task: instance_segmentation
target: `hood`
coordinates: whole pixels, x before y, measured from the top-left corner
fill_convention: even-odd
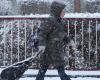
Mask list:
[[[60,15],[62,11],[65,7],[65,4],[59,3],[55,1],[56,2],[52,2],[50,10],[50,15],[58,18],[59,17],[60,19]]]

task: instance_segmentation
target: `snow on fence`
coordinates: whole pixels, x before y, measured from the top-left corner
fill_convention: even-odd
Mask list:
[[[66,61],[66,68],[75,69],[92,69],[96,68],[96,69],[100,67],[100,31],[100,14],[95,13],[97,14],[66,14],[64,19],[65,21],[66,26],[67,30],[68,36],[72,36],[71,37],[74,41],[76,45],[76,49],[77,48],[75,52],[68,46],[66,48],[66,52],[67,56]],[[27,46],[27,43],[29,40],[30,35],[33,34],[35,28],[40,27],[41,23],[46,20],[49,16],[50,15],[32,15],[28,16],[0,16],[0,66],[7,66],[13,64],[13,63],[21,61],[28,58],[29,57],[31,57],[34,53],[33,54],[33,49]]]

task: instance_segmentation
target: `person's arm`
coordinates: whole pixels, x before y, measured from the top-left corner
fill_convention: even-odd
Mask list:
[[[39,42],[38,41],[38,46],[42,46],[43,47],[41,48],[46,47],[47,42],[48,44],[49,35],[51,31],[51,28],[53,23],[50,22],[50,21],[46,21],[42,23],[39,30],[38,36]]]
[[[50,33],[50,27],[51,27],[49,23],[50,22],[45,22],[41,24],[40,29],[38,34],[39,44],[37,45],[42,46],[40,45],[45,46],[46,46],[47,40],[48,42],[48,37]]]

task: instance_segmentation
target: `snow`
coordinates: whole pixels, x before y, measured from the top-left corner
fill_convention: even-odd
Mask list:
[[[4,68],[0,68],[0,73],[1,73]]]
[[[89,2],[95,2],[100,0],[85,0]]]
[[[64,17],[65,18],[100,18],[100,13],[67,13],[69,14],[66,13]],[[31,14],[30,15],[26,15],[24,16],[20,15],[10,16],[0,16],[0,18],[47,18],[51,15],[47,14],[40,14],[42,15],[38,14],[34,14],[36,15]]]
[[[66,73],[69,75],[100,75],[100,71],[67,71],[66,69]],[[100,80],[99,78],[87,77],[79,77],[75,78],[71,78],[71,80]],[[58,75],[57,71],[55,70],[48,70],[46,73],[46,75]],[[29,73],[33,75],[34,73],[34,75],[38,73],[38,70],[29,70],[25,72],[25,74],[29,74]],[[44,80],[60,80],[60,77],[45,77]],[[28,77],[24,78],[19,79],[21,80],[35,80],[37,78],[33,77]]]
[[[67,14],[67,12],[64,17],[67,18],[100,18],[100,13],[71,13]]]
[[[77,75],[98,75],[99,76],[100,75],[100,71],[99,70],[97,71],[76,71],[66,70],[65,72],[69,75],[74,75],[72,76]],[[100,80],[100,78],[92,77],[78,77],[74,78],[71,78],[71,80]],[[33,69],[29,69],[23,74],[26,75],[37,75],[38,71],[39,70]],[[57,70],[47,70],[46,75],[58,75]],[[58,77],[45,77],[45,79],[43,80],[60,80],[60,78]],[[21,80],[35,80],[35,77],[23,77],[21,78],[19,79]],[[1,68],[0,71],[1,72],[4,68]]]
[[[9,16],[0,16],[0,18],[46,18],[50,16],[47,14],[40,15],[38,14],[35,15],[31,14],[32,15],[27,15],[23,16],[21,15]]]
[[[70,75],[74,75],[72,76],[77,75],[81,75],[85,76],[86,75],[91,75],[89,76],[94,75],[100,76],[100,70],[96,71],[78,71],[80,70],[75,71],[69,70],[65,70],[66,74]],[[36,75],[38,72],[38,70],[36,69],[29,69],[23,74],[26,75]],[[57,70],[47,70],[46,75],[58,75],[58,74]],[[0,71],[1,74],[1,71],[5,68],[1,68]]]
[[[66,74],[70,75],[74,75],[72,76],[77,75],[98,75],[99,76],[100,75],[100,71],[99,70],[97,71],[77,71],[65,70]],[[32,70],[30,69],[28,70],[23,74],[28,75],[28,74],[33,75],[34,74],[35,76],[38,72],[38,70]],[[57,70],[48,70],[46,73],[46,75],[58,75],[58,74]]]
[[[81,78],[71,78],[71,80],[100,80],[99,78],[83,78],[79,77]],[[45,77],[44,80],[62,80],[58,77]],[[35,80],[35,78],[22,78],[19,80]]]
[[[69,75],[100,75],[100,71],[70,71],[66,70],[66,73]],[[71,78],[71,80],[100,80],[99,78],[87,77],[79,77],[75,78]],[[55,70],[48,70],[46,73],[46,75],[58,75],[57,71]],[[34,75],[38,73],[38,70],[29,70],[25,72],[25,74],[29,74],[29,73],[33,75],[34,73]],[[45,77],[44,80],[60,80],[60,78],[58,77]],[[35,80],[35,77],[28,77],[26,78],[22,78],[19,80]]]
[[[92,14],[88,13],[89,14],[82,13],[78,14],[80,13],[69,13],[71,14],[67,14],[66,13],[65,18],[100,18],[100,13],[96,13]],[[86,75],[91,75],[89,76],[93,75],[97,75],[100,76],[100,70],[96,71],[76,71],[66,70],[65,72],[69,75],[74,75],[72,76],[77,75],[81,75],[85,76]],[[49,16],[49,14],[38,15],[40,14],[35,15],[31,14],[32,15],[27,15],[23,16],[19,15],[15,16],[0,16],[0,18],[24,18],[22,19],[29,18],[48,18]],[[88,79],[93,80],[100,80],[100,78],[86,77],[78,77],[76,78],[71,78],[71,80],[90,80]],[[23,74],[26,75],[37,75],[38,71],[39,70],[28,69],[30,70],[28,70]],[[55,70],[48,70],[46,74],[47,75],[58,75],[57,71]],[[45,79],[43,80],[60,80],[60,78],[58,77],[45,77]],[[35,80],[35,77],[24,77],[26,78],[22,78],[19,80]],[[0,73],[3,69],[2,67],[0,70]]]

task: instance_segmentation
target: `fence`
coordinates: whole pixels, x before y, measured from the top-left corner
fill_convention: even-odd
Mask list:
[[[75,52],[70,48],[72,47],[67,46],[66,49],[66,57],[67,55],[66,63],[66,68],[75,69],[96,69],[100,67],[100,32],[100,18],[89,18],[83,17],[85,18],[64,18],[67,30],[68,36],[72,36],[71,37],[74,41],[76,45],[77,50],[76,48]],[[31,57],[34,53],[33,54],[33,49],[27,46],[27,43],[31,34],[33,34],[35,28],[40,27],[41,23],[47,19],[49,17],[42,17],[44,16],[36,17],[32,16],[34,17],[26,16],[28,17],[18,16],[7,16],[9,17],[3,16],[5,17],[0,17],[0,66],[7,66],[13,64],[13,63],[21,61],[28,58],[29,57]]]

